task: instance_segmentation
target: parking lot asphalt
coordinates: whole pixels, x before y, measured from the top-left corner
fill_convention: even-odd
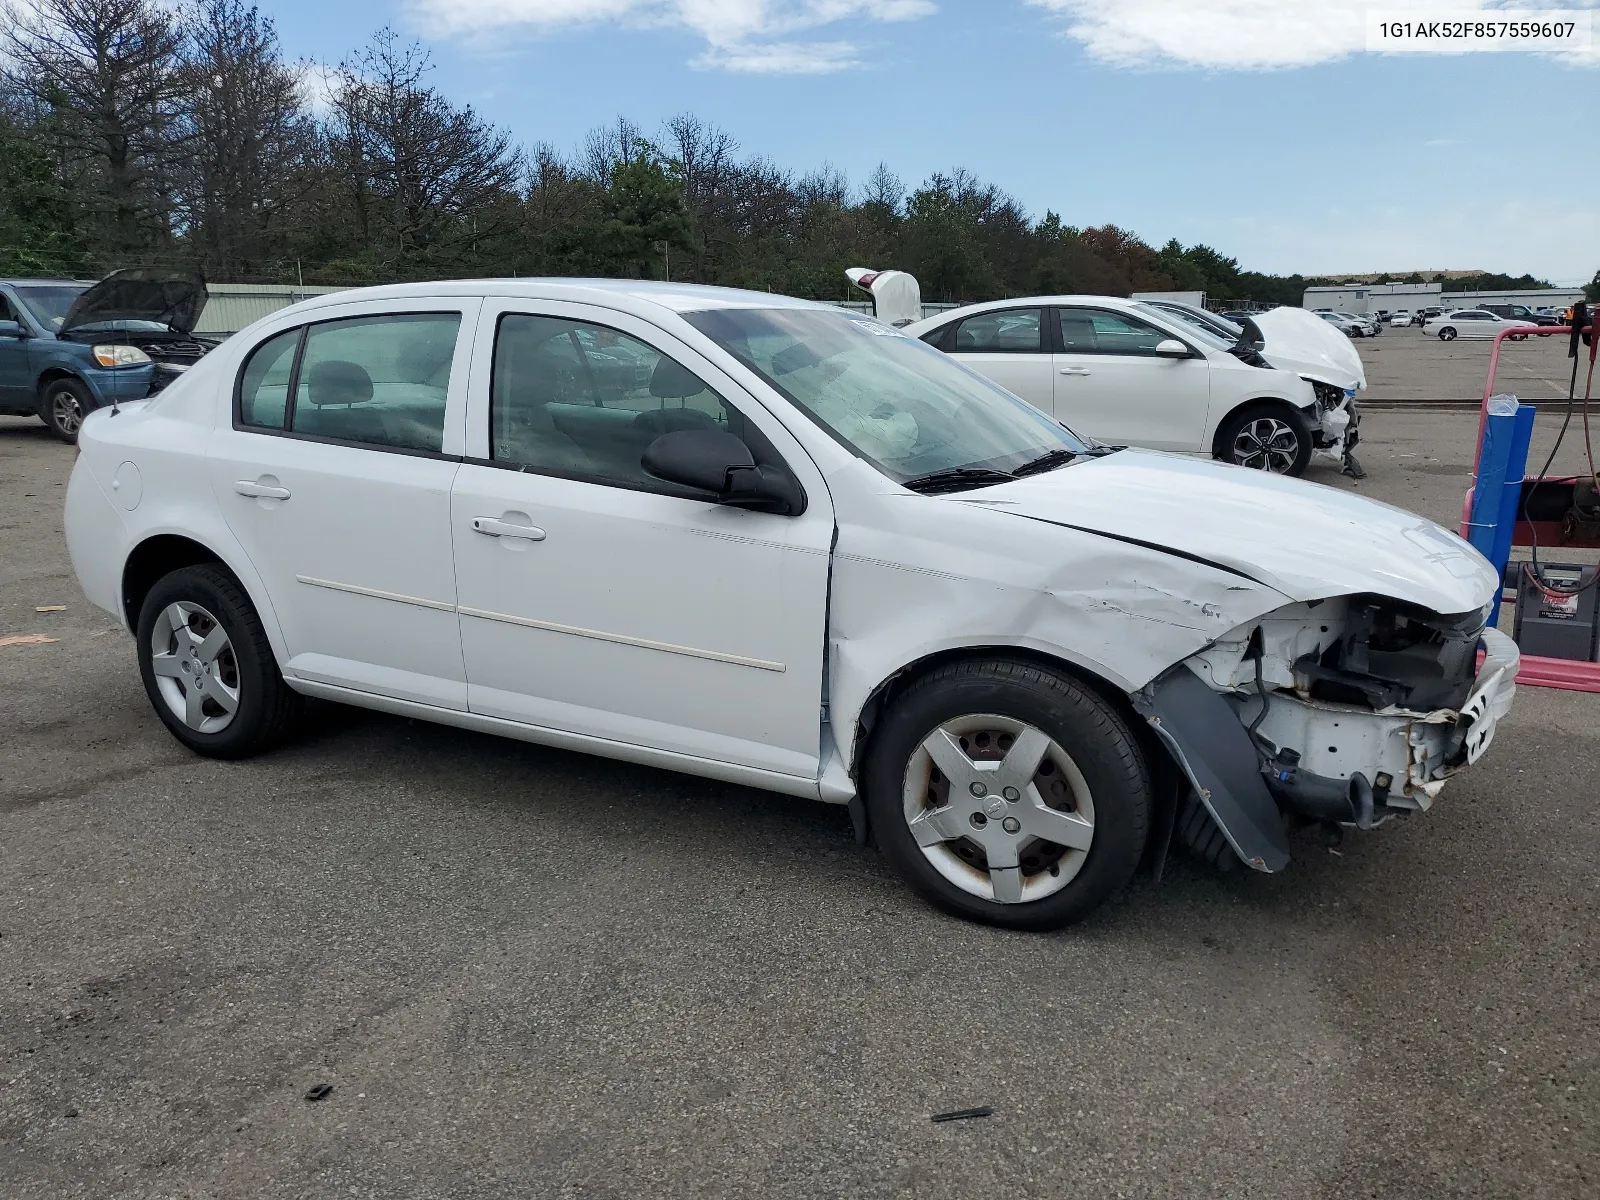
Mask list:
[[[1017,935],[961,923],[927,909],[852,837],[844,810],[360,711],[326,707],[294,745],[231,765],[191,757],[159,725],[139,686],[130,638],[79,595],[61,543],[61,497],[73,456],[37,423],[0,419],[0,632],[54,639],[0,647],[0,1189],[3,1197],[1024,1196],[1225,1197],[1572,1197],[1600,1194],[1600,934],[1600,697],[1524,688],[1485,760],[1448,787],[1432,812],[1335,845],[1310,832],[1282,875],[1216,874],[1179,858],[1158,888],[1145,879],[1087,924],[1055,935]],[[1314,476],[1454,523],[1472,456],[1472,413],[1402,409],[1367,417],[1366,481]],[[935,1125],[930,1114],[979,1104],[994,1116]]]
[[[1385,329],[1378,337],[1355,340],[1366,366],[1369,388],[1363,395],[1368,401],[1477,400],[1482,397],[1492,341],[1460,338],[1446,343],[1413,327]],[[1570,330],[1550,336],[1531,336],[1523,342],[1503,342],[1495,390],[1512,393],[1531,403],[1566,397],[1571,363],[1566,357]]]

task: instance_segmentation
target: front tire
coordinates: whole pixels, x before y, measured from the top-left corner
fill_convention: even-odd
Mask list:
[[[278,743],[291,731],[301,707],[301,698],[284,683],[257,611],[234,577],[216,564],[203,564],[174,571],[157,582],[144,599],[137,626],[137,651],[141,676],[151,704],[172,735],[197,754],[222,760],[252,756]]]
[[[1454,340],[1457,336],[1456,328],[1447,326],[1439,330],[1438,336],[1441,341],[1447,341]]]
[[[1311,429],[1304,416],[1285,404],[1257,403],[1243,408],[1226,419],[1217,436],[1217,457],[1237,465],[1295,477],[1302,475],[1310,462],[1312,447]]]
[[[69,444],[75,444],[84,418],[94,407],[94,400],[86,385],[74,378],[58,378],[46,384],[40,397],[39,415],[59,439]]]
[[[1048,930],[1074,923],[1096,910],[1129,882],[1141,858],[1149,828],[1152,789],[1144,756],[1126,723],[1102,698],[1067,675],[1022,660],[969,660],[942,666],[915,682],[894,702],[872,735],[863,775],[864,796],[878,845],[901,877],[929,902],[961,918],[1020,930]]]

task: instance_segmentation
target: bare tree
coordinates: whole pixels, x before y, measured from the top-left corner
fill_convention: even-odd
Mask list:
[[[365,243],[397,267],[410,272],[448,249],[459,249],[503,230],[510,223],[506,201],[515,196],[522,171],[521,157],[507,134],[484,123],[470,108],[457,108],[424,82],[431,66],[427,52],[415,43],[402,45],[393,30],[384,29],[353,59],[341,65],[335,77],[329,142],[350,189]]]
[[[35,0],[26,8],[10,0],[5,7],[4,47],[11,62],[11,82],[50,122],[51,136],[68,180],[76,189],[86,217],[86,231],[95,249],[111,259],[125,258],[169,243],[173,230],[175,168],[188,150],[183,123],[182,38],[171,15],[152,0]]]
[[[309,187],[305,165],[315,140],[303,101],[300,70],[284,63],[273,22],[239,0],[201,0],[183,14],[191,33],[185,72],[193,153],[185,161],[181,197],[191,249],[211,275],[234,280],[285,254],[293,205]]]
[[[640,128],[625,117],[619,115],[614,124],[596,127],[587,133],[579,152],[580,170],[585,177],[598,185],[607,186],[617,166],[631,165],[641,154],[649,151],[649,144],[642,136]]]
[[[682,181],[689,228],[687,260],[678,272],[681,277],[706,284],[716,279],[736,222],[732,186],[741,169],[734,157],[739,145],[729,133],[686,113],[668,120],[660,137],[661,151]]]

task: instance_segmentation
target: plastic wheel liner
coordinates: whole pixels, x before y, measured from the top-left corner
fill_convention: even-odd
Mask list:
[[[1261,773],[1259,755],[1244,725],[1222,694],[1209,687],[1182,662],[1174,666],[1131,697],[1135,708],[1169,749],[1233,849],[1247,865],[1265,872],[1278,871],[1289,864],[1290,852],[1280,813]]]

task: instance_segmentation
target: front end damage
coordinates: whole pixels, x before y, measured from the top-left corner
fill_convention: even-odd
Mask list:
[[[1315,460],[1338,466],[1343,472],[1359,479],[1366,473],[1353,453],[1360,440],[1359,428],[1360,416],[1353,394],[1327,382],[1305,377],[1312,386],[1317,398],[1313,431],[1313,456]]]
[[[1277,870],[1289,861],[1284,818],[1370,828],[1400,814],[1429,808],[1448,778],[1482,756],[1514,697],[1519,651],[1507,636],[1484,626],[1485,611],[1447,616],[1386,598],[1364,595],[1289,605],[1238,627],[1166,672],[1134,696],[1134,702],[1188,776],[1195,795],[1239,857],[1259,870]]]

